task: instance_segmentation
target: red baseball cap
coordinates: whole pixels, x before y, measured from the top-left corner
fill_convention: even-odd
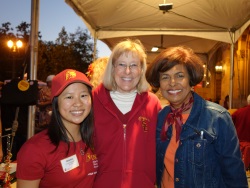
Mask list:
[[[88,86],[92,87],[92,86],[90,82],[86,76],[81,72],[71,69],[66,69],[64,70],[53,77],[52,81],[51,92],[51,101],[52,101],[54,97],[60,95],[67,86],[73,83],[82,83],[87,85]]]

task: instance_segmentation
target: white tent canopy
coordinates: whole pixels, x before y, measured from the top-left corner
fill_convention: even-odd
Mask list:
[[[121,37],[138,36],[165,35],[186,36],[195,37],[228,43],[235,43],[250,23],[250,0],[172,0],[167,3],[173,3],[173,8],[164,14],[159,8],[159,4],[164,4],[163,0],[127,0],[123,1],[117,0],[65,0],[66,3],[73,8],[76,13],[81,17],[91,33],[93,37],[102,40],[109,45],[109,39],[114,38]]]
[[[232,51],[231,56],[233,56],[233,45],[250,24],[250,0],[172,0],[166,3],[173,3],[173,8],[167,12],[163,13],[159,8],[159,4],[164,4],[165,0],[82,0],[64,0],[82,19],[96,41],[98,39],[103,41],[111,48],[120,40],[125,37],[135,37],[140,39],[148,52],[154,46],[166,47],[176,45],[186,45],[192,47],[196,53],[201,53],[212,54],[217,48],[219,42],[230,43]],[[37,67],[37,52],[38,38],[36,34],[38,32],[39,10],[39,0],[32,0],[31,13],[31,68],[31,79],[36,79]],[[29,111],[29,124],[28,137],[31,137],[34,133],[34,109],[34,105]],[[231,75],[230,96],[230,101],[232,97],[232,77]],[[232,61],[231,74],[232,76],[233,59]]]
[[[230,108],[232,103],[233,79],[233,64],[234,44],[250,24],[250,0],[168,0],[167,2],[164,0],[78,0],[65,0],[66,3],[82,18],[95,40],[100,39],[111,48],[121,39],[133,36],[140,39],[148,52],[154,46],[167,47],[173,45],[186,45],[192,47],[196,53],[203,53],[207,54],[207,64],[210,64],[209,60],[218,47],[219,42],[227,43],[231,44],[231,51],[230,90],[229,94],[230,98],[229,104]],[[164,4],[167,3],[173,3],[172,9],[165,12],[159,9],[159,4]],[[152,58],[152,54],[148,54],[148,61]]]

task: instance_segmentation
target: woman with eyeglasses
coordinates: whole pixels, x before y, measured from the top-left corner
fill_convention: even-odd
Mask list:
[[[193,91],[193,87],[202,81],[204,73],[203,65],[200,58],[188,47],[171,47],[161,52],[154,60],[147,71],[146,76],[149,83],[153,86],[160,89],[162,94],[171,104],[163,108],[158,115],[158,119],[156,137],[156,162],[157,184],[158,188],[227,188],[231,187],[238,188],[248,187],[244,165],[242,161],[239,147],[239,143],[233,122],[230,115],[226,109],[215,103],[205,100]]]
[[[139,40],[126,40],[117,44],[113,49],[104,73],[102,83],[93,91],[93,95],[95,119],[95,151],[97,155],[99,166],[93,188],[100,188],[106,187],[113,188],[154,188],[156,178],[155,169],[155,136],[157,117],[158,112],[161,108],[160,103],[157,97],[149,91],[149,85],[146,80],[145,76],[146,68],[146,55],[143,47]]]

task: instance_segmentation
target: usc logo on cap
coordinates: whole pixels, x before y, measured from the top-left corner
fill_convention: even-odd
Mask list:
[[[70,70],[66,72],[66,80],[68,80],[72,78],[75,78],[76,76],[76,72],[74,70]]]

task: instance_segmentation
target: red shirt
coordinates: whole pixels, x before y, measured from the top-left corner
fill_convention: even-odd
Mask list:
[[[154,94],[147,92],[141,94],[137,94],[133,105],[131,111],[123,115],[115,105],[110,96],[109,91],[104,88],[102,84],[93,91],[94,103],[95,125],[95,149],[99,164],[97,175],[94,184],[93,188],[154,188],[154,184],[156,179],[156,136],[155,138],[156,130],[157,116],[158,112],[161,108],[159,100]]]
[[[248,105],[244,107],[239,109],[232,114],[232,119],[235,125],[238,137],[240,141],[245,141],[250,142],[250,105]]]
[[[76,142],[76,149],[74,149],[74,144],[70,142],[70,150],[68,155],[66,157],[67,143],[61,142],[58,148],[55,152],[51,153],[56,146],[52,145],[47,135],[47,129],[37,134],[27,141],[22,147],[18,154],[17,159],[17,166],[16,177],[19,179],[28,180],[32,180],[41,179],[39,187],[42,188],[67,188],[71,187],[78,188],[92,188],[93,183],[96,173],[98,166],[96,156],[90,149],[82,155],[81,153],[81,149],[84,149],[85,145],[82,141]],[[79,166],[64,173],[63,166],[60,160],[76,155]]]

